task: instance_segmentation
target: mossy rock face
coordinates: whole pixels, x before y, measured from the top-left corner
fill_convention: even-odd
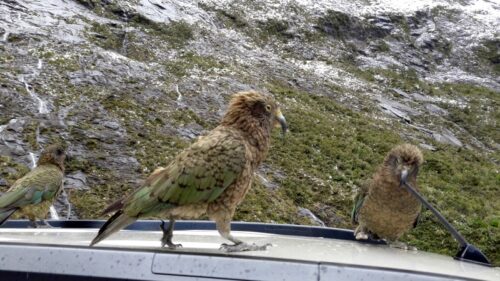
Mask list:
[[[479,45],[481,46],[477,48],[477,54],[481,60],[485,62],[490,65],[494,73],[498,75],[500,74],[500,39],[495,39],[497,40],[488,40]]]
[[[499,198],[500,179],[498,175],[499,104],[498,83],[494,71],[497,64],[498,40],[474,41],[477,35],[460,32],[458,26],[471,22],[464,11],[440,7],[407,13],[380,11],[362,16],[303,5],[297,2],[233,1],[229,5],[211,2],[79,0],[78,14],[44,14],[43,20],[23,33],[9,34],[0,46],[0,127],[0,153],[0,192],[28,171],[28,152],[39,154],[41,147],[49,143],[63,141],[72,155],[66,164],[66,173],[85,173],[87,190],[72,190],[69,197],[79,218],[99,218],[106,205],[131,193],[158,167],[165,167],[183,149],[218,125],[232,93],[252,89],[274,94],[291,128],[283,140],[278,129],[274,132],[268,157],[256,174],[253,186],[235,214],[234,220],[306,224],[316,224],[302,212],[309,210],[330,227],[355,228],[350,223],[352,198],[363,183],[369,179],[388,151],[395,145],[406,142],[421,145],[426,159],[419,176],[419,189],[469,239],[498,264],[500,208],[492,198]],[[428,211],[424,211],[420,225],[403,239],[423,250],[454,254],[457,245]],[[28,27],[43,7],[34,3],[25,9],[12,11],[27,21],[15,29]],[[38,114],[36,100],[25,83],[49,104],[50,113]],[[441,143],[433,136],[446,130],[459,141],[450,144]],[[26,120],[22,131],[6,127],[13,119]],[[383,105],[392,105],[412,117],[404,119]]]
[[[328,10],[326,14],[317,20],[317,25],[320,31],[329,36],[336,38],[343,39],[354,38],[360,40],[365,40],[368,38],[382,38],[390,34],[389,32],[376,26],[365,20],[349,15],[345,13],[333,10]]]
[[[338,104],[328,96],[317,96],[291,88],[280,83],[273,82],[267,86],[281,104],[285,115],[290,125],[290,132],[283,141],[276,136],[269,157],[266,161],[270,166],[281,171],[286,177],[270,177],[281,186],[276,190],[267,190],[257,183],[256,189],[249,192],[249,201],[242,204],[237,214],[237,218],[245,219],[255,218],[252,214],[259,213],[259,221],[290,221],[291,213],[297,212],[297,206],[308,208],[331,227],[351,228],[350,213],[352,206],[352,198],[361,184],[370,177],[387,153],[394,145],[405,142],[396,132],[399,125],[376,122],[368,116],[354,111]],[[437,151],[424,151],[425,162],[419,176],[419,184],[422,194],[430,200],[473,243],[477,245],[493,260],[498,260],[498,253],[495,248],[499,241],[498,228],[498,207],[491,201],[485,201],[481,198],[496,198],[500,195],[498,175],[488,155],[451,147],[434,144],[438,147]],[[421,224],[403,239],[422,250],[437,251],[444,254],[454,255],[457,248],[456,242],[440,225],[430,212],[424,210]],[[264,196],[266,200],[256,201],[255,197]],[[292,218],[291,222],[297,223],[296,219]],[[266,208],[272,212],[265,212]]]
[[[206,73],[218,68],[224,68],[225,64],[217,60],[213,57],[209,56],[201,56],[196,54],[192,52],[190,52],[181,55],[178,59],[165,62],[165,69],[170,73],[178,77],[184,76],[190,73],[195,68]]]
[[[29,172],[29,167],[15,162],[11,157],[5,156],[0,156],[0,179],[4,179],[3,180],[4,187],[0,187],[2,192],[6,191],[15,181],[23,176]]]

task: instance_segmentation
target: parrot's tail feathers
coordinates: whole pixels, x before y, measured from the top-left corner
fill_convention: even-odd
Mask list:
[[[106,208],[101,214],[102,215],[104,215],[111,212],[116,211],[117,211],[123,208],[124,204],[124,200],[122,199],[120,199],[111,204],[107,207]]]
[[[17,211],[18,208],[10,208],[8,209],[0,209],[0,225],[1,225],[16,211]]]
[[[121,209],[113,215],[100,229],[96,237],[90,242],[90,247],[106,238],[112,234],[122,229],[135,221],[137,218],[126,216]]]

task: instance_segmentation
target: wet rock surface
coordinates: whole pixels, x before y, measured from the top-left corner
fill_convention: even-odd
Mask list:
[[[429,160],[424,172],[424,189],[450,206],[450,215],[471,229],[477,220],[488,226],[498,224],[498,215],[488,215],[488,219],[465,220],[456,210],[461,208],[472,214],[498,213],[498,207],[491,207],[477,196],[498,196],[498,181],[494,186],[494,166],[498,164],[498,116],[500,83],[498,64],[498,38],[499,4],[487,1],[416,1],[412,7],[389,1],[286,1],[278,2],[233,0],[215,1],[111,1],[16,0],[0,2],[0,185],[2,192],[28,169],[43,147],[52,142],[66,143],[69,156],[65,185],[68,191],[55,205],[62,217],[95,218],[107,204],[137,188],[157,166],[166,166],[178,151],[218,124],[232,92],[253,89],[275,94],[290,122],[290,133],[283,143],[276,135],[266,166],[259,171],[258,187],[245,201],[260,207],[259,195],[269,197],[270,206],[258,210],[245,204],[238,215],[242,219],[350,227],[348,215],[352,193],[371,173],[391,145],[405,141],[421,145]],[[459,203],[450,203],[446,191],[475,188],[491,193],[453,196]],[[437,175],[446,175],[457,172],[459,183],[449,179],[444,193],[434,192],[434,183],[444,184]],[[461,155],[471,166],[465,171],[449,166],[458,161],[450,155]],[[474,168],[484,172],[481,179],[475,179]],[[69,214],[65,197],[73,205]],[[494,245],[497,237],[484,242]],[[472,200],[472,205],[459,200]]]

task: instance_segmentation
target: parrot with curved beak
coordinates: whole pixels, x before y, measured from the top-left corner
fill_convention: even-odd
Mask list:
[[[409,183],[418,190],[417,181],[418,170],[423,162],[423,156],[420,150],[416,146],[409,144],[403,144],[395,147],[388,153],[382,164],[377,170],[371,179],[363,186],[355,197],[352,215],[352,224],[359,223],[354,232],[356,240],[367,240],[369,237],[386,239],[391,246],[405,249],[408,247],[403,243],[397,241],[402,235],[416,226],[421,210],[421,202],[402,186],[402,182],[405,181]]]
[[[230,223],[237,206],[243,200],[251,185],[255,170],[266,158],[270,145],[272,127],[281,126],[283,134],[287,131],[287,123],[273,97],[252,91],[235,94],[232,98],[227,111],[222,119],[220,125],[179,153],[167,167],[156,169],[147,179],[143,185],[127,197],[114,203],[107,208],[104,213],[115,211],[114,215],[102,226],[97,235],[91,242],[91,246],[99,242],[142,217],[155,216],[163,216],[170,220],[167,228],[162,221],[163,236],[161,240],[162,247],[167,246],[172,249],[182,246],[172,242],[174,224],[176,219],[185,218],[196,218],[204,214],[214,221],[220,235],[235,244],[222,244],[221,249],[228,251],[265,250],[267,245],[248,244],[230,234]]]
[[[6,193],[0,197],[0,225],[4,223],[11,215],[17,211],[22,215],[28,217],[34,227],[39,227],[35,219],[40,219],[45,226],[50,227],[45,220],[50,207],[58,195],[62,188],[64,175],[64,163],[66,156],[64,148],[60,145],[50,145],[42,152],[35,168],[27,174],[15,182]]]

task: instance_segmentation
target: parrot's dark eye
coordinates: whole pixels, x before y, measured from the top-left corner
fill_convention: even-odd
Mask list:
[[[59,148],[59,149],[56,150],[56,154],[59,155],[61,155],[65,152],[63,150]]]
[[[265,107],[266,111],[269,112],[271,111],[271,105],[267,104]]]

